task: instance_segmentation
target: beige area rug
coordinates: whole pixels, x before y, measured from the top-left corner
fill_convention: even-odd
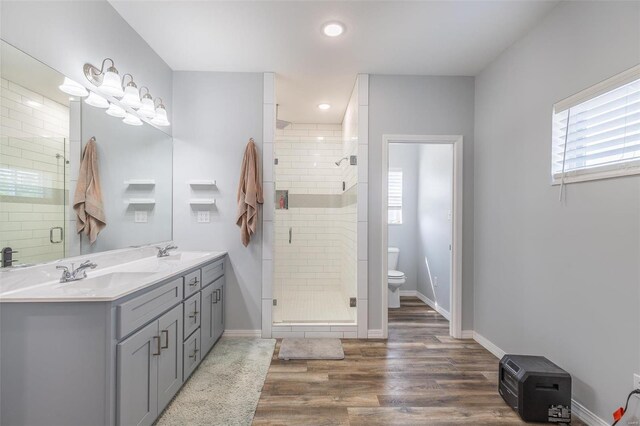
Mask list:
[[[157,422],[157,426],[236,425],[251,425],[260,395],[271,362],[276,340],[268,339],[223,337],[214,347],[166,409]]]
[[[344,359],[344,352],[340,339],[334,338],[319,338],[315,339],[293,338],[284,338],[280,346],[278,358],[283,360],[300,359]]]

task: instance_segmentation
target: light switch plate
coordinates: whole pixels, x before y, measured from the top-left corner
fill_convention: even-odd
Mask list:
[[[207,210],[197,211],[197,222],[200,223],[209,223],[210,221],[210,211]]]
[[[640,374],[634,374],[634,389],[640,389]]]
[[[139,211],[135,211],[135,214],[134,219],[135,223],[146,223],[148,222],[148,218],[147,211],[143,210]]]

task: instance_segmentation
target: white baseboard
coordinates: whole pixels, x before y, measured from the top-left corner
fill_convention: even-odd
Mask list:
[[[472,330],[464,330],[463,329],[461,338],[464,339],[473,339],[474,337],[474,331]]]
[[[572,414],[585,423],[590,426],[608,426],[608,423],[589,410],[583,405],[572,398],[571,403]],[[473,339],[495,356],[500,359],[507,353],[488,339],[473,330]],[[465,331],[464,333],[469,331]]]
[[[417,296],[417,291],[415,290],[400,290],[400,296],[409,297],[413,296],[413,297]]]
[[[262,332],[260,331],[262,330],[225,330],[223,334],[223,336],[228,337],[261,337]]]
[[[426,304],[435,310],[448,320],[451,321],[451,316],[449,311],[447,311],[426,296],[420,292],[416,290],[416,296]]]
[[[369,329],[368,332],[367,337],[370,339],[382,339],[383,337],[383,333],[382,329]]]

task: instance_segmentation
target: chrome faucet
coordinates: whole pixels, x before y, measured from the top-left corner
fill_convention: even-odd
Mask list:
[[[178,249],[177,245],[170,244],[165,247],[157,247],[156,245],[156,249],[158,249],[157,258],[166,257],[170,256],[170,255],[169,251]]]
[[[81,280],[87,277],[86,269],[95,269],[98,265],[88,260],[81,264],[76,270],[73,263],[71,265],[71,272],[68,267],[61,265],[56,266],[56,269],[60,269],[63,270],[60,282],[63,283],[74,281]]]

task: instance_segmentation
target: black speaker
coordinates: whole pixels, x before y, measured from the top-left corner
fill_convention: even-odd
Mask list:
[[[507,404],[513,408],[525,422],[546,422],[559,424],[563,423],[568,424],[571,420],[571,376],[565,371],[544,357],[540,356],[517,355],[507,354],[499,362],[499,392]]]

